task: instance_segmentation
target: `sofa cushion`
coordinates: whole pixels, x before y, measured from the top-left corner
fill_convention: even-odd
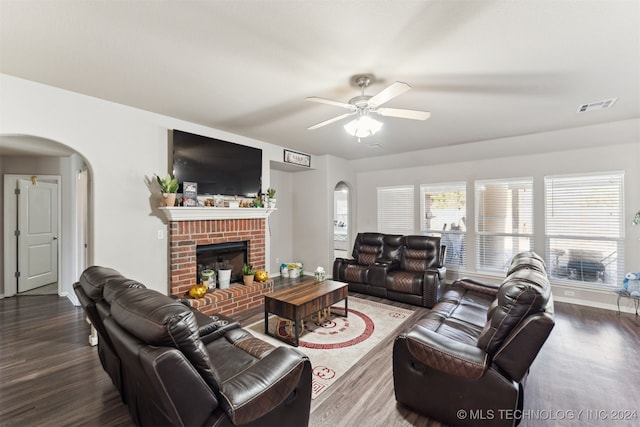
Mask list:
[[[404,270],[412,272],[419,272],[424,271],[429,268],[432,263],[428,258],[428,250],[422,250],[410,249],[406,248],[404,252],[403,262],[402,266]]]
[[[422,289],[424,281],[424,276],[423,272],[416,273],[408,271],[396,270],[389,274],[388,274],[385,287],[389,290],[401,293],[416,295],[422,294]]]
[[[424,271],[438,266],[440,250],[440,238],[431,236],[406,236],[404,240],[405,244],[402,255],[400,268],[407,271]]]
[[[489,295],[476,293],[454,283],[445,293],[438,303],[433,307],[432,311],[421,318],[416,324],[435,332],[441,335],[466,344],[476,346],[478,339],[481,334],[486,323],[486,314],[493,298]]]
[[[547,277],[536,270],[526,269],[521,269],[510,275],[505,279],[498,292],[497,299],[498,301],[478,340],[478,346],[491,354],[495,353],[514,328],[518,326],[523,319],[533,313],[544,311],[550,297],[550,287]]]
[[[94,301],[99,301],[103,296],[103,288],[107,279],[111,277],[122,277],[120,273],[112,268],[97,266],[91,266],[84,270],[78,281],[80,286],[88,298]]]
[[[353,259],[357,261],[358,264],[367,265],[375,264],[376,259],[380,257],[382,253],[384,242],[384,234],[380,233],[359,233],[354,244]]]
[[[113,318],[121,327],[148,345],[172,347],[180,350],[214,391],[218,391],[219,378],[211,365],[209,355],[199,337],[197,323],[194,315],[189,309],[179,302],[154,290],[142,288],[127,288],[116,293],[111,304],[111,313]]]
[[[404,235],[384,235],[384,244],[381,256],[381,258],[387,261],[400,261],[402,249],[404,244]]]
[[[356,283],[367,283],[367,278],[368,266],[351,264],[346,266],[344,270],[344,278],[347,282]]]
[[[357,260],[358,264],[365,265],[370,265],[375,263],[381,252],[381,247],[366,245],[361,245],[359,249]]]
[[[122,276],[117,276],[115,277],[110,277],[106,279],[103,290],[103,297],[106,302],[110,304],[117,293],[124,289],[129,288],[146,288],[146,286],[134,280],[128,279]]]

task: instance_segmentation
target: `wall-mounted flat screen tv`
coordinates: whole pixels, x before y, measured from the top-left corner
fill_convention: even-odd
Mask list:
[[[198,194],[221,195],[249,197],[254,197],[261,193],[262,163],[262,150],[260,149],[178,130],[172,130],[170,134],[169,141],[170,159],[172,158],[172,165],[173,173],[180,185],[179,192],[182,192],[182,182],[196,182],[198,186]]]

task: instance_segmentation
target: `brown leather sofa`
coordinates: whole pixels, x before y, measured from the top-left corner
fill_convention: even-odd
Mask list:
[[[393,370],[395,394],[398,402],[429,417],[448,425],[475,425],[508,426],[517,425],[523,406],[523,388],[531,365],[554,326],[553,302],[543,260],[533,252],[525,252],[514,257],[506,277],[501,285],[484,283],[465,278],[456,281],[446,288],[443,296],[430,312],[421,318],[409,329],[396,338],[393,350]]]
[[[333,267],[333,279],[348,283],[350,291],[377,296],[428,308],[432,308],[440,295],[446,274],[446,269],[443,264],[447,247],[441,245],[440,238],[432,236],[407,236],[368,232],[358,234],[355,241],[351,259],[336,258]]]
[[[114,385],[120,393],[123,402],[127,403],[127,396],[129,392],[123,385],[122,363],[116,352],[113,344],[104,326],[104,319],[110,316],[110,302],[115,293],[121,289],[128,288],[147,288],[143,284],[123,276],[117,271],[111,268],[96,266],[90,266],[82,274],[78,281],[72,286],[90,322],[96,330],[98,338],[97,348],[100,361],[103,368],[109,375]],[[225,330],[239,327],[238,323],[227,317],[220,315],[212,317],[205,315],[193,308],[186,301],[179,299],[184,304],[193,312],[199,327],[199,333],[202,339],[211,339],[218,335],[223,334]],[[108,287],[104,286],[109,283]]]
[[[105,370],[114,378],[112,366],[119,366],[119,389],[135,424],[143,426],[179,425],[184,426],[228,426],[235,425],[258,426],[308,426],[311,396],[311,364],[307,357],[295,349],[287,347],[275,347],[253,336],[234,322],[220,322],[188,307],[180,301],[142,286],[134,286],[112,269],[93,267],[84,272],[77,285],[76,293],[101,287],[101,297],[93,305],[109,312],[97,318],[96,323],[100,324],[99,347],[105,349],[108,340],[110,356]]]

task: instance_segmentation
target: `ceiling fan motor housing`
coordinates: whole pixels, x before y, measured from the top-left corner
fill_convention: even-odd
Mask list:
[[[368,103],[369,99],[373,96],[365,95],[361,95],[350,99],[348,103],[353,105],[359,109],[365,109],[368,107]]]

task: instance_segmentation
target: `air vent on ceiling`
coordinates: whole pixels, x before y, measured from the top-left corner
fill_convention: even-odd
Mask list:
[[[604,109],[612,107],[615,102],[616,102],[618,98],[612,98],[605,100],[592,102],[587,104],[583,104],[578,107],[577,113],[581,113],[589,111]]]

